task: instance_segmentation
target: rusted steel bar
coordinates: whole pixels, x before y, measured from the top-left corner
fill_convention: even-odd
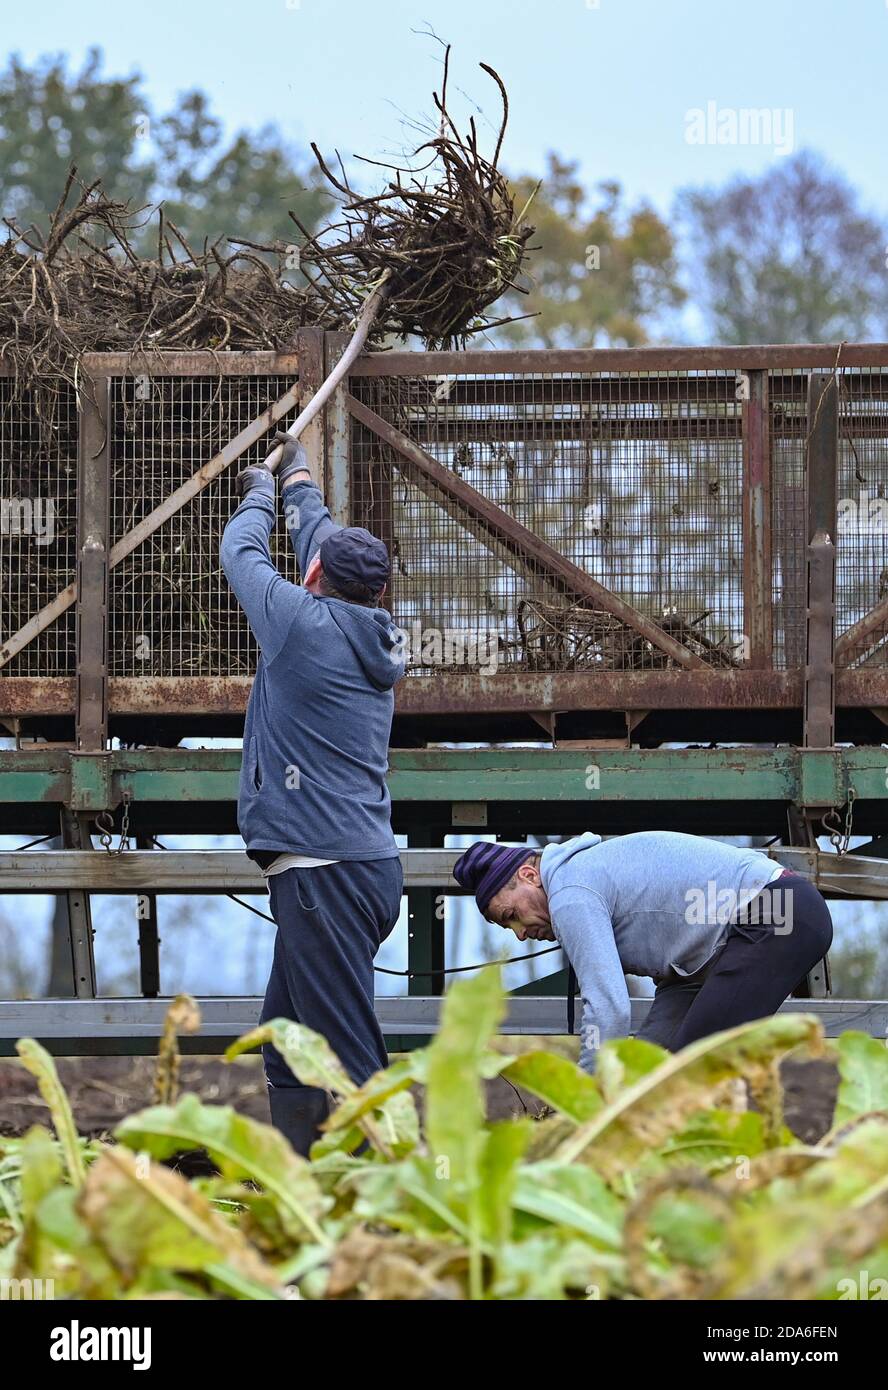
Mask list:
[[[298,404],[297,388],[294,384],[287,392],[247,426],[219,452],[115,544],[109,555],[109,569],[113,568],[140,545],[165,522],[201,491],[255,442]],[[77,584],[72,582],[0,647],[0,668],[6,664],[76,600]]]
[[[888,598],[886,598],[840,635],[835,643],[835,656],[837,664],[853,655],[855,659],[864,655],[872,646],[877,638],[881,638],[888,620]]]
[[[135,352],[85,353],[83,359],[83,370],[91,376],[132,377],[147,374],[151,376],[246,376],[277,375],[296,376],[299,372],[299,353],[278,353],[270,350],[217,352],[209,350],[141,350]]]
[[[433,680],[409,677],[396,687],[396,709],[399,714],[522,712],[529,710],[626,709],[642,708],[671,709],[801,709],[803,684],[800,671],[707,670],[690,674],[684,671],[512,672],[502,667],[493,677],[437,672]],[[253,677],[110,677],[109,700],[111,715],[142,714],[167,715],[236,715],[244,713]],[[0,719],[74,714],[74,677],[0,677]],[[837,670],[837,705],[843,708],[868,708],[885,706],[885,674],[877,669]]]
[[[833,746],[835,735],[835,670],[834,643],[838,443],[838,385],[835,373],[812,373],[809,384],[806,465],[807,497],[807,605],[804,713],[804,742],[806,747],[824,748]]]
[[[839,354],[842,367],[888,367],[888,343],[801,345],[769,345],[734,347],[652,347],[617,349],[569,349],[367,353],[357,360],[353,376],[419,375],[464,375],[472,373],[513,373],[657,371],[804,369],[833,369]]]
[[[297,337],[298,355],[300,364],[299,377],[299,398],[300,410],[304,409],[317,392],[325,376],[324,359],[324,330],[313,328],[300,329]],[[321,484],[324,477],[325,443],[323,415],[321,413],[308,423],[300,435],[300,441],[306,450],[312,477]]]
[[[768,379],[766,372],[755,371],[744,375],[748,383],[748,396],[743,403],[743,522],[745,631],[747,644],[746,656],[750,667],[767,670],[772,664],[773,656],[771,573],[771,488]]]
[[[563,443],[573,441],[589,443],[664,441],[740,441],[743,434],[742,418],[654,414],[641,418],[608,418],[586,413],[551,418],[493,415],[488,419],[446,417],[447,443],[523,443],[531,435],[534,443]],[[440,440],[440,424],[434,417],[417,414],[410,423],[411,437],[420,443]],[[871,417],[867,420],[854,416],[854,439],[884,439],[886,432],[885,418]],[[796,422],[790,419],[771,423],[771,437],[776,440],[793,440],[797,438]]]
[[[349,375],[337,386],[325,411],[325,498],[332,517],[339,525],[348,526],[352,521],[352,481],[350,435],[350,419],[345,402],[349,386]],[[350,340],[349,333],[329,331],[324,336],[324,375],[329,376],[343,356]]]
[[[36,714],[47,715],[72,715],[75,709],[76,697],[76,677],[0,677],[0,717],[15,718]]]
[[[418,375],[440,374],[462,376],[468,373],[574,373],[674,371],[827,369],[834,366],[840,345],[805,344],[700,347],[650,347],[615,349],[494,350],[441,352],[376,352],[363,354],[356,363],[353,376]],[[82,362],[89,375],[132,376],[143,374],[184,376],[220,375],[224,376],[290,374],[298,373],[298,355],[271,351],[229,351],[160,349],[145,351],[86,353]],[[888,343],[845,344],[841,347],[841,367],[888,367]],[[13,367],[0,358],[0,375],[12,374]]]
[[[156,892],[144,890],[153,887],[156,857],[161,852],[154,847],[150,836],[136,836],[136,850],[151,854],[152,858],[146,880],[145,888],[137,894],[138,943],[140,967],[140,991],[143,998],[156,998],[160,992],[159,928]],[[105,855],[109,859],[124,857]]]
[[[448,443],[524,443],[530,434],[534,443],[590,442],[688,440],[711,441],[740,440],[742,436],[741,418],[667,415],[650,415],[644,418],[604,418],[585,412],[570,417],[536,418],[523,415],[509,417],[494,414],[489,419],[447,417],[446,426]],[[440,440],[440,426],[433,416],[416,415],[410,423],[411,437],[419,442]],[[884,435],[885,427],[883,421],[880,434]]]
[[[76,747],[90,751],[106,747],[108,728],[108,629],[110,510],[110,380],[84,378],[79,395],[77,506],[77,600],[75,617],[76,675]]]
[[[350,394],[346,401],[352,414],[396,450],[430,480],[446,496],[463,508],[492,539],[525,562],[530,561],[545,571],[568,591],[624,622],[686,669],[705,669],[705,662],[667,634],[647,617],[599,583],[544,541],[427,454],[417,444]]]
[[[97,990],[90,897],[88,889],[74,888],[67,892],[68,923],[74,991],[76,998],[95,998]],[[92,850],[92,846],[86,817],[64,805],[59,809],[62,845],[66,851]]]
[[[682,375],[636,373],[623,375],[610,373],[575,375],[474,376],[444,377],[441,386],[441,403],[449,407],[460,405],[543,405],[560,404],[616,406],[641,403],[658,405],[666,415],[672,407],[688,403],[722,405],[733,402],[736,371],[717,375],[688,372]],[[769,375],[772,396],[782,403],[807,401],[806,376],[772,371]],[[867,390],[873,396],[888,393],[888,374],[871,371],[865,377]],[[874,429],[880,422],[884,431],[884,417],[855,415],[855,428],[858,418],[866,419]],[[472,362],[475,354],[467,354],[465,371],[475,371]]]

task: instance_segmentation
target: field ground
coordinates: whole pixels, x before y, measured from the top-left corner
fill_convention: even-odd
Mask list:
[[[151,1104],[154,1058],[101,1058],[58,1058],[58,1073],[70,1096],[78,1128],[83,1135],[97,1136],[109,1133],[124,1116]],[[267,1122],[269,1113],[260,1058],[254,1055],[227,1065],[217,1057],[183,1057],[181,1064],[181,1090],[196,1091],[207,1103],[232,1104],[238,1111]],[[830,1127],[838,1081],[837,1067],[829,1061],[785,1061],[782,1066],[786,1123],[804,1143],[816,1142]],[[0,1135],[19,1134],[35,1123],[47,1123],[48,1111],[38,1093],[36,1082],[14,1059],[0,1060]],[[541,1102],[499,1077],[486,1083],[489,1118],[504,1118],[511,1114],[538,1113]],[[556,1050],[557,1039],[540,1039],[538,1044]]]

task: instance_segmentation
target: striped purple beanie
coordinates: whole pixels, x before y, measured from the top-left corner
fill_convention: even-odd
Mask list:
[[[453,869],[453,875],[462,888],[474,893],[478,909],[486,916],[489,903],[496,894],[512,877],[520,865],[532,857],[537,851],[523,847],[514,847],[485,842],[476,842],[458,859]]]

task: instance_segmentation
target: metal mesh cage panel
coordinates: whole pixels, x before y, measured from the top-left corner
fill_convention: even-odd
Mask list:
[[[742,407],[736,399],[736,373],[709,372],[671,373],[450,376],[446,378],[363,378],[351,387],[358,399],[416,441],[429,456],[559,553],[716,667],[741,664],[743,627],[742,554]],[[392,609],[400,626],[420,637],[434,658],[415,662],[412,674],[483,667],[485,656],[496,651],[496,665],[542,671],[656,669],[675,664],[660,649],[599,607],[528,551],[519,531],[505,545],[472,514],[359,422],[352,433],[354,520],[386,538],[393,551]],[[440,653],[434,649],[434,632],[452,632]]]
[[[888,598],[888,373],[847,370],[840,377],[840,414],[838,498],[836,628],[838,637]],[[840,664],[867,667],[888,665],[888,618],[883,618],[864,638],[853,643],[840,659]]]
[[[219,546],[223,529],[237,504],[233,481],[242,467],[265,458],[271,447],[266,436],[185,505],[110,573],[110,674],[117,676],[218,676],[248,674],[255,670],[256,650],[249,628],[220,568]],[[292,385],[290,377],[169,377],[151,377],[148,398],[143,400],[136,379],[123,377],[112,382],[111,526],[112,542],[120,539]],[[294,559],[282,522],[272,534],[272,556],[284,575],[296,579]]]
[[[360,420],[350,423],[351,519],[384,538],[394,557],[389,606],[410,638],[413,676],[472,671],[629,671],[674,668],[675,660],[577,580],[572,565],[715,668],[741,667],[744,653],[744,420],[734,370],[552,372],[353,377],[349,388],[360,402],[417,444],[432,466],[409,460]],[[255,668],[255,644],[219,567],[219,541],[237,501],[232,487],[238,469],[268,452],[267,437],[167,521],[111,572],[110,672],[118,677],[250,675]],[[4,641],[70,585],[76,574],[77,410],[73,390],[60,384],[50,420],[30,395],[14,400],[12,380],[0,376],[0,582]],[[287,375],[208,375],[114,378],[111,402],[112,540],[117,542],[293,384]],[[840,370],[837,638],[888,599],[888,372],[867,368]],[[774,668],[791,670],[804,662],[807,370],[779,369],[767,373]],[[74,610],[71,606],[2,668],[2,676],[69,676],[75,673]],[[888,620],[879,613],[865,635],[839,652],[842,665],[864,668],[888,664]],[[272,554],[282,573],[297,578],[288,538],[281,523],[272,536]]]
[[[888,376],[883,372],[847,369],[839,374],[839,425],[836,608],[836,638],[888,597]],[[807,417],[808,372],[800,371],[770,374],[770,417],[772,464],[773,590],[776,667],[799,667],[804,659],[806,597],[806,538],[807,524],[805,468],[807,438],[810,427]],[[884,665],[888,659],[888,619],[839,658],[844,665]]]
[[[5,643],[74,581],[76,569],[76,510],[78,427],[75,391],[61,380],[51,402],[29,392],[16,397],[12,378],[0,376],[0,618],[0,643]],[[74,610],[69,608],[0,669],[0,676],[55,677],[75,674]]]

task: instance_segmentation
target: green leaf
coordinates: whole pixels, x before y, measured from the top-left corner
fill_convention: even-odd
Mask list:
[[[470,1296],[478,1300],[482,1295],[482,1215],[480,1166],[485,1142],[485,1101],[480,1075],[480,1062],[505,1010],[499,966],[481,969],[476,976],[453,985],[444,1000],[440,1030],[429,1048],[426,1100],[426,1129],[429,1149],[437,1173],[444,1177],[448,1204],[466,1217],[469,1232]]]
[[[420,1129],[418,1113],[413,1096],[408,1092],[399,1092],[390,1096],[374,1114],[374,1121],[387,1148],[395,1157],[402,1156],[416,1147],[420,1140]]]
[[[544,1161],[521,1168],[518,1175],[512,1202],[516,1208],[552,1225],[566,1227],[608,1250],[620,1250],[622,1243],[622,1204],[599,1175],[591,1168]]]
[[[505,1079],[537,1096],[562,1114],[579,1123],[589,1119],[604,1106],[597,1081],[568,1059],[548,1052],[536,1051],[520,1055],[501,1072]]]
[[[622,1263],[609,1256],[598,1252],[586,1242],[564,1233],[550,1230],[538,1232],[524,1240],[507,1246],[499,1263],[492,1293],[498,1299],[541,1301],[561,1300],[570,1296],[593,1300],[607,1298],[614,1268],[619,1272]]]
[[[532,1121],[525,1119],[502,1121],[490,1127],[481,1160],[480,1171],[480,1212],[483,1235],[491,1244],[496,1252],[500,1252],[512,1233],[512,1200],[519,1163],[530,1136]]]
[[[91,1168],[77,1205],[81,1216],[129,1284],[148,1266],[157,1266],[173,1271],[199,1271],[218,1281],[233,1280],[280,1290],[275,1274],[235,1227],[218,1214],[200,1193],[180,1175],[160,1165],[144,1163],[125,1148],[108,1148]]]
[[[53,1281],[55,1297],[116,1298],[120,1291],[120,1275],[78,1214],[77,1203],[81,1194],[66,1183],[48,1190],[31,1213],[20,1245],[17,1271],[19,1275]]]
[[[724,1213],[713,1209],[689,1194],[666,1194],[658,1203],[651,1215],[648,1231],[649,1236],[660,1243],[662,1255],[668,1260],[698,1268],[707,1268],[722,1250],[724,1241]]]
[[[452,1233],[468,1244],[470,1236],[469,1221],[458,1210],[453,1200],[449,1181],[442,1169],[429,1157],[413,1152],[398,1163],[370,1164],[347,1175],[343,1182],[343,1187],[354,1188],[356,1195],[354,1214],[358,1219],[375,1224],[385,1224],[396,1230],[423,1235],[446,1235]],[[480,1234],[480,1220],[476,1239],[482,1252],[487,1249]]]
[[[862,1206],[888,1192],[888,1123],[879,1115],[870,1119],[864,1120],[845,1136],[839,1138],[833,1154],[817,1165],[816,1170],[805,1175],[799,1184],[799,1191],[808,1191],[840,1205]],[[818,1144],[818,1152],[823,1152],[823,1146]]]
[[[388,1067],[375,1073],[361,1086],[353,1089],[330,1114],[324,1125],[325,1133],[352,1126],[358,1118],[380,1107],[392,1096],[404,1090],[419,1079],[420,1072],[426,1069],[418,1066],[413,1053],[398,1059]]]
[[[21,1194],[23,1215],[26,1220],[32,1217],[42,1199],[62,1181],[63,1167],[59,1147],[47,1129],[42,1126],[33,1126],[24,1137],[21,1149]]]
[[[479,1061],[504,1012],[499,967],[487,967],[470,979],[454,984],[448,992],[443,1005],[440,1030],[429,1048],[426,1105],[426,1129],[430,1154],[436,1161],[445,1165],[451,1182],[468,1193],[476,1189],[478,1164],[482,1147],[485,1116],[484,1097],[479,1074]]]
[[[15,1046],[24,1067],[36,1077],[41,1095],[50,1109],[51,1117],[63,1152],[70,1182],[76,1188],[81,1188],[85,1180],[86,1170],[78,1135],[67,1095],[60,1082],[53,1058],[39,1043],[32,1039],[20,1039]]]
[[[840,1082],[832,1125],[837,1128],[860,1115],[872,1111],[888,1111],[888,1048],[884,1042],[859,1031],[846,1031],[838,1040]]]
[[[323,1194],[312,1176],[310,1164],[296,1153],[282,1133],[270,1126],[237,1113],[232,1107],[206,1106],[197,1095],[185,1094],[175,1106],[155,1106],[125,1119],[115,1132],[115,1137],[134,1151],[145,1151],[159,1161],[186,1150],[204,1148],[226,1179],[254,1181],[273,1198],[286,1230],[296,1236],[310,1235],[318,1244],[330,1243],[319,1222],[332,1203]]]
[[[306,1026],[279,1017],[265,1023],[240,1038],[228,1047],[224,1058],[229,1061],[249,1050],[267,1043],[273,1044],[302,1085],[320,1088],[341,1096],[351,1096],[358,1088],[348,1075],[324,1037]]]
[[[559,1161],[592,1163],[611,1181],[617,1181],[626,1168],[634,1166],[650,1149],[660,1147],[685,1124],[689,1116],[718,1100],[724,1081],[742,1075],[752,1084],[773,1079],[772,1064],[784,1053],[805,1046],[818,1056],[823,1050],[822,1026],[816,1017],[803,1014],[781,1014],[706,1037],[683,1049],[643,1077],[561,1143],[556,1153]]]
[[[596,1076],[604,1102],[611,1103],[621,1093],[635,1084],[669,1058],[670,1054],[667,1050],[653,1043],[637,1038],[623,1038],[610,1041],[603,1046],[598,1057]]]
[[[695,1114],[679,1132],[669,1137],[663,1146],[646,1154],[633,1174],[637,1182],[673,1163],[692,1163],[710,1171],[718,1171],[739,1161],[752,1160],[765,1151],[766,1147],[762,1114],[749,1110],[739,1114],[718,1109],[712,1109]]]

